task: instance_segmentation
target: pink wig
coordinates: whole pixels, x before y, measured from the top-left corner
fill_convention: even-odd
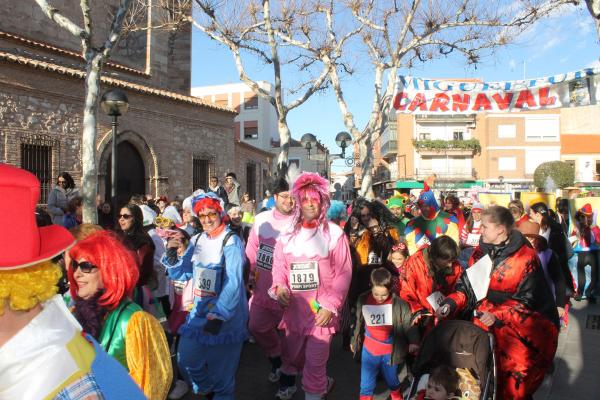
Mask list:
[[[298,177],[294,183],[291,191],[296,203],[294,214],[294,225],[295,229],[299,229],[302,220],[301,205],[302,199],[306,197],[319,200],[321,207],[320,213],[318,217],[318,221],[319,225],[324,224],[325,229],[328,229],[327,218],[327,212],[330,205],[329,186],[329,182],[318,174],[316,173],[305,172],[298,176]]]
[[[131,297],[139,277],[139,272],[135,255],[130,251],[118,240],[114,234],[107,231],[99,231],[78,242],[69,251],[70,259],[77,260],[84,259],[98,267],[106,291],[99,299],[99,304],[111,310],[117,307],[124,297]],[[77,283],[73,275],[73,270],[69,265],[67,269],[72,299],[76,297],[78,289]]]

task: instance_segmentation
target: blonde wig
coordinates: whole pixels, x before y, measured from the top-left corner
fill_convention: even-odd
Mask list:
[[[12,310],[17,311],[26,311],[31,309],[37,305],[46,301],[56,294],[58,290],[57,284],[62,274],[60,266],[48,260],[34,266],[20,269],[7,270],[5,271],[0,270],[0,315],[3,315],[6,305]]]

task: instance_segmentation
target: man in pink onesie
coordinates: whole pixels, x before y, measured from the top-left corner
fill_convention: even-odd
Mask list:
[[[281,235],[275,247],[272,273],[273,281],[269,294],[286,308],[280,326],[284,333],[282,352],[282,372],[279,391],[275,397],[284,400],[291,399],[296,391],[295,376],[302,372],[302,382],[306,400],[318,400],[324,398],[332,386],[333,380],[326,375],[326,367],[332,338],[338,328],[340,312],[345,300],[351,280],[352,266],[348,241],[340,227],[327,221],[326,215],[330,202],[328,181],[313,173],[302,173],[293,185],[292,194],[296,203],[291,231]]]
[[[281,372],[281,339],[277,328],[281,321],[283,313],[283,307],[267,294],[272,282],[273,253],[278,236],[290,227],[294,205],[294,201],[289,190],[289,183],[283,178],[278,178],[272,183],[270,191],[274,194],[275,208],[256,215],[253,227],[249,235],[245,253],[250,262],[250,281],[252,288],[252,296],[250,300],[249,329],[256,342],[268,356],[272,366],[268,379],[272,382],[278,382]]]

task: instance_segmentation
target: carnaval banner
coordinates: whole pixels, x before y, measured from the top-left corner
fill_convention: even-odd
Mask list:
[[[445,80],[425,79],[407,76],[399,76],[393,102],[393,108],[399,113],[438,114],[468,114],[484,112],[512,112],[526,110],[534,110],[595,104],[600,101],[600,68],[587,68],[582,70],[548,77],[515,81],[487,82],[472,79],[466,80]]]
[[[481,203],[486,207],[493,205],[497,205],[505,207],[508,207],[508,205],[511,200],[511,193],[498,193],[480,192],[478,195],[480,204]]]

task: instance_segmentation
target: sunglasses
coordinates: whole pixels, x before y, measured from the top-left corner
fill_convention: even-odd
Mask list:
[[[71,267],[74,273],[78,268],[79,268],[82,273],[90,273],[97,269],[97,268],[98,267],[91,263],[86,261],[78,262],[74,260],[72,260],[71,265]]]
[[[213,212],[209,212],[211,213],[203,214],[198,214],[197,216],[200,221],[207,219],[213,220],[217,218],[218,214],[219,213]]]
[[[132,218],[133,216],[130,214],[119,214],[118,217],[119,219],[123,218],[122,219],[128,220]]]

